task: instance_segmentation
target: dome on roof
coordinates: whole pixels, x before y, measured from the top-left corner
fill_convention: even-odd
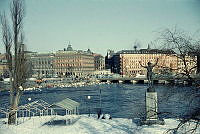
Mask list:
[[[67,48],[67,51],[73,51],[73,49],[71,45],[69,44]]]

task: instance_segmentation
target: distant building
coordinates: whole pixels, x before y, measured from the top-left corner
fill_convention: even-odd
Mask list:
[[[0,54],[0,76],[3,75],[1,76],[8,77],[9,75],[8,70],[7,61],[5,55],[6,54]]]
[[[55,73],[54,66],[55,66],[54,62],[55,54],[53,53],[30,53],[28,56],[28,58],[30,61],[32,69],[30,69],[34,72],[32,72],[34,77],[49,77],[54,75]]]
[[[143,66],[147,66],[147,64],[149,61],[153,63],[155,63],[156,59],[159,58],[159,61],[157,65],[154,69],[154,72],[157,73],[164,73],[168,72],[168,73],[177,71],[176,69],[178,64],[177,57],[176,57],[174,52],[169,50],[165,50],[151,49],[150,50],[149,45],[147,49],[133,50],[123,50],[118,52],[114,54],[110,57],[109,65],[112,72],[132,77],[137,75],[135,74],[146,74],[147,72],[145,68],[141,67],[140,63],[139,63],[140,61]]]
[[[69,44],[67,48],[67,49],[57,51],[55,54],[55,70],[58,75],[63,76],[77,76],[75,77],[81,76],[90,75],[94,72],[95,68],[94,63],[94,57],[91,52],[90,50],[86,51],[78,50],[73,50],[71,44]]]
[[[94,58],[95,70],[104,70],[105,68],[105,59],[102,55],[98,54],[93,54]]]
[[[112,58],[115,53],[114,52],[114,51],[109,49],[107,52],[107,55],[105,57],[105,69],[111,69],[111,68],[113,65],[112,66],[113,62],[112,64],[113,60]]]
[[[55,53],[29,53],[28,56],[29,61],[30,59],[33,75],[35,77],[49,77],[57,75],[57,76],[64,77],[76,77],[92,75],[96,69],[100,70],[104,69],[105,65],[104,58],[103,56],[97,54],[93,54],[89,48],[87,51],[77,50],[73,50],[72,46],[70,43],[67,48],[67,49],[60,50]]]

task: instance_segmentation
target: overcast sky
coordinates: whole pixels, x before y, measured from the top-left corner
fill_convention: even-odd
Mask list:
[[[105,56],[107,49],[112,49],[116,51],[124,49],[133,49],[134,40],[139,40],[142,44],[141,48],[146,48],[148,43],[154,40],[158,37],[158,31],[167,28],[173,28],[175,25],[184,30],[193,33],[200,29],[200,0],[25,0],[26,10],[26,16],[24,20],[25,42],[27,44],[27,48],[32,51],[45,52],[50,52],[59,50],[67,47],[69,40],[71,43],[73,48],[76,49],[86,50],[89,48],[94,52],[104,54]],[[9,0],[0,0],[0,11],[5,10],[9,11]],[[3,49],[2,43],[0,45],[1,53]]]

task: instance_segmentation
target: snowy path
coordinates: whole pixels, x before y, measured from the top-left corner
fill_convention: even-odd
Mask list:
[[[174,127],[178,124],[178,121],[171,119],[165,119],[166,125],[160,126],[162,125],[144,126],[137,126],[136,124],[132,123],[132,120],[130,119],[119,118],[115,118],[111,120],[102,120],[104,119],[98,120],[93,114],[93,117],[88,117],[88,115],[82,115],[78,116],[74,115],[75,116],[70,116],[66,117],[69,119],[73,119],[71,125],[65,125],[65,117],[61,116],[55,116],[57,117],[52,120],[54,121],[61,122],[61,124],[53,125],[48,124],[52,119],[53,118],[49,116],[39,117],[35,117],[30,119],[19,125],[8,126],[4,124],[0,124],[0,134],[159,134],[163,133],[168,129]],[[198,133],[200,132],[199,130]]]

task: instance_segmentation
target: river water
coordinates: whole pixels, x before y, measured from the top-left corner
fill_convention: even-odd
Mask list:
[[[147,85],[131,84],[103,84],[101,85],[97,85],[82,87],[74,88],[76,87],[60,88],[54,88],[44,89],[40,91],[26,91],[21,98],[20,106],[24,104],[29,103],[28,98],[31,98],[31,101],[35,101],[41,99],[51,104],[62,100],[67,97],[73,99],[81,104],[79,110],[81,114],[88,114],[89,112],[96,113],[98,109],[101,105],[103,113],[109,114],[113,117],[130,118],[140,117],[138,118],[144,117],[145,113],[145,92],[147,88]],[[165,118],[170,117],[185,116],[194,109],[199,107],[199,100],[195,99],[191,101],[193,94],[196,94],[196,91],[191,90],[191,87],[184,87],[172,86],[174,87],[163,85],[156,85],[155,88],[158,94],[158,104],[159,112],[162,112],[159,116]],[[9,96],[8,92],[0,92],[0,107],[4,107],[8,104],[8,100]],[[92,96],[88,101],[87,96]],[[100,99],[102,103],[100,104]]]

